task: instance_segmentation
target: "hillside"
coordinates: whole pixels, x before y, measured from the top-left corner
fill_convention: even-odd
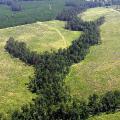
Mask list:
[[[86,57],[85,60],[78,64],[76,64],[72,66],[69,74],[66,79],[66,83],[69,87],[71,92],[71,95],[75,96],[78,98],[85,98],[94,93],[99,93],[97,94],[103,93],[109,90],[114,90],[119,89],[120,83],[120,72],[119,74],[120,68],[120,43],[119,39],[120,39],[119,33],[120,35],[120,28],[119,30],[120,23],[119,18],[120,20],[120,14],[119,12],[109,8],[110,9],[104,8],[95,8],[93,9],[88,9],[84,14],[83,12],[82,18],[85,20],[93,20],[103,15],[105,16],[106,21],[101,27],[101,39],[102,43],[99,45],[94,46],[90,48],[90,52],[89,53]]]
[[[56,20],[41,22],[40,21],[32,24],[23,25],[15,27],[11,27],[3,29],[0,29],[0,59],[1,57],[0,66],[0,97],[2,98],[0,102],[0,113],[4,113],[9,119],[11,114],[14,120],[33,119],[46,119],[48,120],[54,118],[64,119],[64,115],[69,119],[74,118],[75,120],[81,117],[85,118],[85,119],[94,114],[90,111],[95,109],[94,108],[90,109],[89,103],[90,99],[86,102],[83,103],[76,99],[77,98],[85,100],[90,95],[96,93],[100,95],[110,90],[119,90],[120,82],[120,58],[120,43],[119,39],[120,29],[119,30],[120,22],[120,12],[115,10],[111,8],[100,8],[95,8],[89,9],[83,13],[77,16],[77,14],[74,16],[77,21],[74,23],[74,21],[69,21],[67,25],[65,26],[65,22]],[[111,118],[112,119],[118,120],[120,115],[118,111],[118,113],[107,115],[102,115],[91,118],[88,119],[90,120],[102,119],[106,120]],[[100,109],[104,114],[104,105],[108,105],[106,101],[100,102],[105,98],[100,96],[103,99],[99,99],[99,104],[97,99],[93,97],[96,106],[92,103],[92,107],[98,108],[98,114]],[[65,82],[70,90],[70,95],[77,97],[69,100],[70,97],[67,93],[67,89],[64,85],[64,79],[67,74]],[[120,97],[120,91],[118,95],[115,102],[111,97],[113,94],[109,94],[111,98],[107,101],[114,101],[109,105],[113,105],[117,101],[118,107],[120,102],[116,100],[119,99]],[[105,16],[105,22],[100,28],[101,40],[101,44],[99,44],[99,32],[98,28],[103,22],[104,18],[100,16]],[[34,104],[30,106],[26,106],[25,104],[29,104],[36,96],[34,93],[38,93],[38,97],[33,102]],[[77,17],[81,16],[84,21],[88,21],[99,20],[90,23],[84,22]],[[52,52],[52,49],[56,51],[60,48],[68,48],[62,50],[62,49],[57,52]],[[29,87],[33,94],[29,91],[27,87],[28,82],[30,86]],[[43,56],[32,52],[30,51],[35,51],[41,55],[42,52]],[[10,39],[10,37],[14,37],[15,41]],[[107,113],[111,108],[107,107],[110,109],[105,109]],[[69,15],[65,13],[65,17],[69,17]],[[22,42],[26,42],[27,48]],[[81,34],[81,30],[83,30],[84,34]],[[71,31],[69,30],[78,30],[80,31]],[[49,54],[43,51],[49,51]],[[96,46],[89,47],[94,44]],[[29,82],[32,77],[32,81],[29,83]],[[74,24],[72,29],[71,25]],[[5,42],[9,39],[9,42]],[[70,72],[68,71],[70,66]],[[70,12],[72,13],[75,9]],[[72,44],[70,43],[75,40]],[[68,29],[63,29],[65,27]],[[7,46],[4,48],[5,44]],[[113,106],[112,110],[115,108]],[[18,109],[21,110],[14,111]],[[89,50],[89,53],[86,51]],[[17,40],[18,42],[14,42]],[[21,59],[22,61],[18,60]],[[14,112],[13,114],[10,113]]]
[[[0,101],[0,112],[10,113],[17,108],[21,107],[24,104],[31,102],[31,99],[36,95],[34,95],[28,90],[26,85],[25,87],[25,83],[28,83],[30,79],[29,80],[29,76],[33,77],[34,70],[33,68],[24,64],[24,63],[17,59],[13,58],[6,52],[5,51],[4,47],[9,37],[13,36],[16,40],[25,42],[31,50],[33,50],[39,52],[54,50],[56,50],[59,48],[64,48],[71,44],[71,41],[77,38],[80,34],[79,32],[69,31],[64,29],[64,22],[56,21],[49,21],[45,22],[39,22],[31,24],[14,27],[3,29],[0,30],[0,37],[1,35],[0,42],[0,60],[1,58],[0,65],[0,98],[2,98]]]

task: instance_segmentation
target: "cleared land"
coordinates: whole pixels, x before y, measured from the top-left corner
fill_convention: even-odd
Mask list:
[[[16,40],[25,42],[30,49],[38,52],[41,53],[45,51],[50,51],[51,49],[56,50],[59,48],[64,48],[70,45],[72,40],[73,40],[79,37],[80,33],[79,32],[69,31],[64,29],[65,22],[55,21],[49,21],[47,22],[39,22],[32,24],[25,25],[14,27],[3,29],[0,30],[0,113],[3,112],[7,114],[11,113],[14,110],[20,107],[24,104],[31,102],[31,99],[36,95],[33,95],[28,89],[27,91],[27,86],[24,84],[29,82],[29,76],[33,77],[34,73],[34,69],[31,67],[24,64],[24,63],[17,59],[11,57],[4,49],[6,42],[10,36],[14,37],[15,39]]]
[[[118,113],[111,114],[107,114],[93,117],[92,117],[87,120],[120,120],[120,112],[116,112]]]
[[[100,94],[105,92],[109,90],[116,90],[120,89],[120,26],[120,14],[119,12],[109,8],[110,9],[104,8],[93,8],[95,9],[90,9],[85,12],[82,16],[84,20],[93,20],[103,15],[105,16],[105,18],[106,22],[102,25],[100,29],[101,31],[101,37],[102,43],[99,45],[94,46],[90,48],[90,52],[89,53],[86,57],[81,63],[73,65],[71,68],[70,72],[66,79],[66,84],[70,87],[71,95],[75,96],[79,98],[85,98],[89,96],[91,94],[96,93]]]

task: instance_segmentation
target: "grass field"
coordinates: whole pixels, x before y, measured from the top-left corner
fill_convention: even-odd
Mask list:
[[[97,19],[102,16],[106,16],[108,14],[112,12],[112,9],[107,8],[109,9],[105,8],[98,7],[100,8],[96,8],[88,9],[86,12],[82,12],[84,13],[77,15],[81,17],[82,17],[83,20],[88,21],[94,20]]]
[[[39,1],[19,1],[20,6],[21,4],[22,10],[23,11],[15,12],[11,11],[10,7],[9,7],[5,5],[0,5],[0,28],[8,27],[13,26],[29,23],[32,23],[38,21],[42,21],[53,20],[59,12],[61,12],[62,9],[63,11],[64,4],[64,0],[39,0],[41,1],[37,0]]]
[[[31,24],[14,27],[4,29],[0,29],[0,113],[3,112],[6,114],[10,113],[17,108],[21,107],[24,104],[31,102],[31,99],[36,95],[34,95],[27,90],[27,86],[24,84],[29,82],[29,76],[33,77],[34,73],[34,69],[31,67],[24,64],[24,63],[17,59],[10,57],[10,56],[4,49],[6,42],[10,36],[14,37],[15,39],[16,40],[25,42],[30,49],[36,51],[40,53],[44,51],[50,51],[51,49],[56,50],[59,48],[64,48],[70,45],[72,40],[77,39],[80,34],[79,32],[69,31],[64,29],[64,22],[56,21],[50,21],[46,22],[39,22]]]
[[[78,98],[85,98],[89,96],[91,94],[96,93],[100,94],[105,92],[109,90],[113,90],[120,89],[120,26],[120,13],[110,8],[109,9],[105,8],[94,8],[88,10],[84,13],[82,14],[82,18],[85,20],[93,20],[99,17],[104,15],[105,17],[105,23],[101,26],[100,31],[101,29],[101,37],[102,43],[99,45],[94,46],[90,48],[90,52],[89,53],[86,57],[81,63],[73,65],[71,68],[69,75],[66,78],[66,84],[70,87],[71,95],[75,96]]]
[[[120,112],[116,112],[118,113],[110,114],[106,114],[102,115],[89,118],[88,120],[120,120]]]

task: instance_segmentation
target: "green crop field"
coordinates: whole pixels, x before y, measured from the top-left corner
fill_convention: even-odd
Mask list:
[[[69,74],[66,78],[66,83],[69,87],[71,92],[71,95],[75,96],[78,98],[85,98],[89,96],[91,94],[96,93],[100,94],[105,92],[109,90],[113,90],[120,89],[120,42],[120,27],[119,29],[120,23],[120,12],[114,10],[110,8],[92,8],[94,9],[89,9],[84,13],[81,15],[84,20],[93,20],[99,17],[104,15],[105,17],[105,22],[101,27],[100,29],[101,33],[101,39],[102,43],[99,45],[94,46],[90,48],[90,52],[89,52],[84,60],[78,64],[76,64],[72,66]]]
[[[31,67],[24,64],[24,63],[17,59],[13,58],[6,52],[5,51],[4,47],[9,37],[14,37],[15,39],[16,40],[25,42],[30,49],[38,52],[41,53],[45,51],[56,50],[59,48],[64,48],[70,45],[72,40],[73,40],[79,37],[80,33],[76,31],[69,31],[64,29],[65,22],[57,21],[53,20],[55,21],[39,22],[31,24],[14,27],[2,29],[0,29],[0,113],[4,112],[6,115],[10,113],[14,110],[20,107],[24,104],[31,102],[31,99],[36,96],[34,95],[28,90],[27,91],[27,86],[24,84],[29,82],[29,76],[33,77],[34,75],[34,69]]]

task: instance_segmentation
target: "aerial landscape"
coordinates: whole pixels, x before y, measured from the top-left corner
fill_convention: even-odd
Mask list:
[[[0,0],[0,120],[120,120],[120,0]]]

